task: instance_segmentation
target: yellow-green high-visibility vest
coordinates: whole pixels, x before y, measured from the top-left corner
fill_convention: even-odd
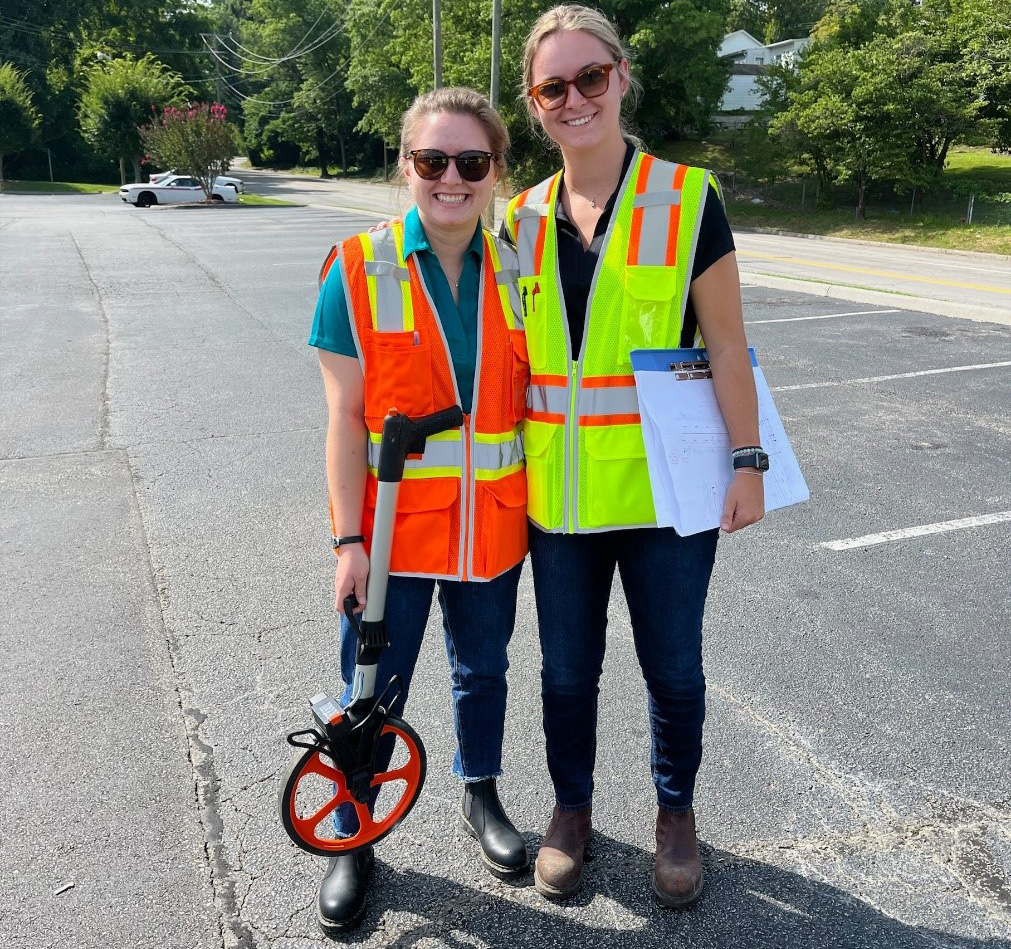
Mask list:
[[[512,199],[505,220],[517,247],[520,270],[519,289],[530,360],[531,388],[524,430],[528,485],[528,516],[543,529],[551,532],[584,533],[613,529],[655,526],[656,521],[630,356],[632,350],[702,345],[696,328],[684,325],[692,267],[709,182],[719,187],[710,171],[662,161],[637,151],[621,184],[590,288],[586,326],[580,353],[571,355],[568,325],[559,275],[555,210],[561,182],[561,172]]]

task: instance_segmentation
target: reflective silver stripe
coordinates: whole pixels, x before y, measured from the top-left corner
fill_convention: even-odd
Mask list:
[[[374,260],[370,261],[366,260],[364,263],[365,273],[369,276],[393,276],[402,281],[409,281],[410,277],[408,269],[385,260]]]
[[[519,276],[519,269],[504,268],[496,273],[496,284],[500,286],[503,285],[515,284]]]
[[[667,206],[680,205],[681,201],[681,192],[676,190],[666,191],[648,192],[635,196],[633,204],[634,207],[650,207],[656,205],[663,205]]]
[[[528,404],[531,411],[565,415],[569,407],[569,398],[567,386],[550,386],[535,384],[530,386],[528,397]]]
[[[547,217],[550,211],[550,206],[542,201],[535,203],[527,203],[517,208],[514,214],[514,220],[519,221],[530,218]]]
[[[635,386],[629,386],[588,389],[581,390],[578,397],[578,415],[592,415],[639,414],[639,406]]]
[[[690,277],[692,264],[695,258],[702,220],[707,199],[710,191],[707,186],[710,174],[707,170],[702,170],[703,186],[700,203],[693,224],[693,233],[688,258],[688,276],[684,281],[681,300],[679,302],[679,310],[682,320],[686,311],[691,281]],[[702,339],[697,331],[697,338]]]
[[[401,287],[401,281],[409,281],[409,271],[400,265],[393,234],[393,227],[370,235],[375,261],[366,262],[366,274],[372,269],[376,288],[376,328],[382,332],[403,332],[405,319],[403,295]]]
[[[519,436],[508,442],[497,444],[476,443],[472,449],[472,461],[475,469],[492,470],[501,469],[520,463],[523,459],[522,443]]]
[[[406,468],[433,468],[452,467],[461,468],[465,459],[465,453],[462,440],[451,441],[431,439],[427,441],[425,450],[421,459],[409,459]],[[368,446],[368,463],[370,467],[377,468],[379,463],[380,444],[370,440]]]
[[[526,203],[515,210],[514,219],[517,229],[516,247],[520,264],[520,272],[530,276],[535,273],[535,254],[541,219],[550,215],[552,207],[546,202],[554,178],[552,177],[531,188]]]
[[[673,177],[671,164],[655,160],[650,169],[645,193],[636,199],[637,205],[642,207],[642,225],[640,233],[637,264],[642,265],[666,265],[670,217],[672,204],[680,204],[680,192],[672,191]],[[671,194],[677,194],[677,201],[668,200]],[[657,201],[651,200],[655,195],[663,200]],[[642,205],[638,204],[639,198],[646,199]]]

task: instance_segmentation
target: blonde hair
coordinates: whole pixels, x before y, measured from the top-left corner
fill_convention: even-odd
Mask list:
[[[491,151],[495,154],[495,164],[500,186],[505,188],[506,168],[505,154],[510,145],[510,137],[504,122],[485,96],[475,90],[464,87],[449,87],[434,90],[418,96],[402,116],[401,131],[400,157],[405,160],[413,147],[421,122],[429,116],[439,114],[452,114],[469,116],[477,120],[487,135]]]
[[[619,37],[617,30],[608,18],[598,10],[578,4],[560,4],[546,11],[535,21],[525,43],[523,57],[523,85],[521,96],[532,120],[537,117],[528,92],[533,83],[533,60],[541,43],[554,33],[581,31],[589,34],[599,40],[607,49],[613,61],[624,60],[631,64],[632,54]],[[630,110],[635,108],[642,90],[641,83],[629,73],[625,77],[629,84]],[[623,135],[630,137],[623,120],[621,128]]]

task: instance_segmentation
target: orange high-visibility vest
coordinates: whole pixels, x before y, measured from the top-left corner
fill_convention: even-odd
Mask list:
[[[490,580],[522,561],[527,551],[526,489],[521,431],[526,405],[529,373],[523,324],[519,314],[516,258],[512,250],[485,232],[480,284],[476,374],[472,409],[462,428],[429,438],[423,457],[408,459],[399,493],[390,573],[461,580]],[[357,350],[364,377],[365,419],[369,433],[368,471],[361,533],[371,538],[377,492],[376,473],[383,420],[391,408],[415,418],[461,403],[443,327],[414,255],[404,260],[402,223],[380,231],[358,235],[341,243],[336,259],[342,276]]]

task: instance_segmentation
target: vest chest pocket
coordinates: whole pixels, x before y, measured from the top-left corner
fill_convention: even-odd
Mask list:
[[[414,417],[435,412],[431,345],[416,332],[385,332],[369,331],[362,341],[365,358],[365,397],[367,418],[382,419],[393,406],[401,413]]]
[[[547,323],[548,315],[543,287],[544,281],[540,275],[518,277],[518,284],[521,309],[529,354],[529,365],[535,371],[543,370],[548,364],[548,328]]]
[[[622,308],[622,350],[627,363],[627,354],[634,349],[661,348],[676,345],[678,341],[672,331],[680,320],[680,313],[674,313],[675,299],[678,295],[678,273],[675,267],[652,265],[629,265],[625,271],[625,290]]]

